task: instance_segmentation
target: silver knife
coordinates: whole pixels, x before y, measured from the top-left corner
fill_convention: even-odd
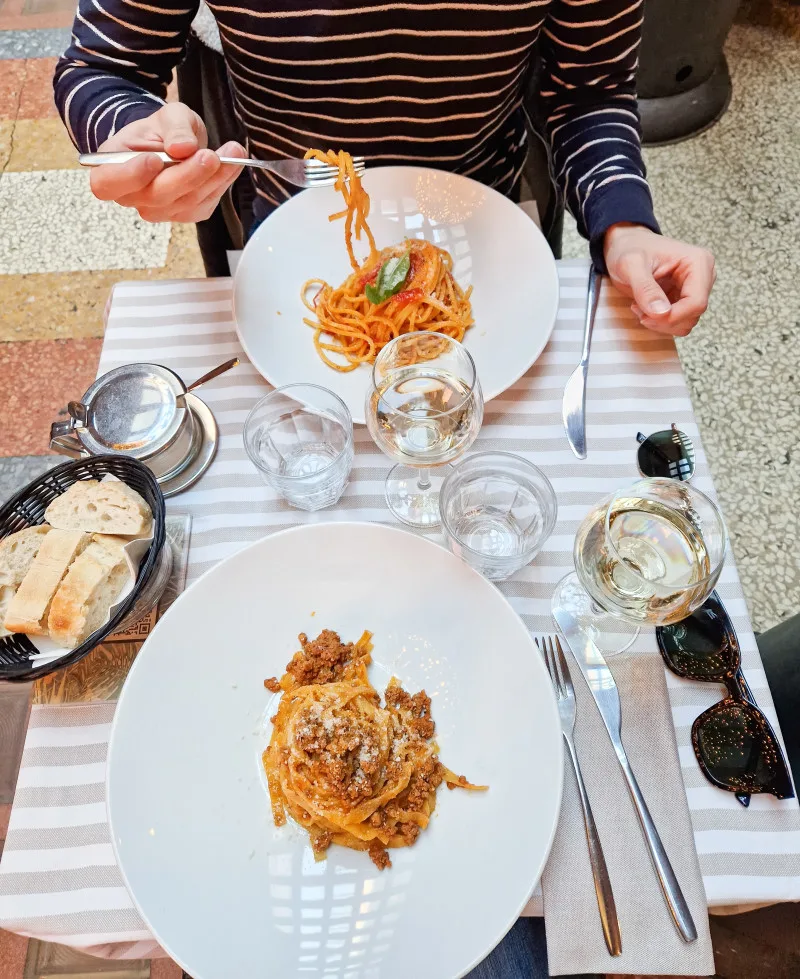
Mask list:
[[[600,651],[569,611],[556,607],[553,614],[580,669],[594,698],[608,733],[624,776],[645,837],[646,844],[667,905],[679,934],[687,943],[697,940],[697,931],[687,904],[631,767],[621,740],[621,712],[618,690],[612,675]]]
[[[585,402],[589,355],[592,335],[601,286],[601,277],[592,263],[589,270],[583,344],[580,362],[568,380],[564,390],[562,406],[562,419],[572,451],[580,459],[586,459]]]

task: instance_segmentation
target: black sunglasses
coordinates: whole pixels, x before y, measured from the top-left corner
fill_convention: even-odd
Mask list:
[[[684,621],[655,628],[658,646],[668,668],[678,676],[697,681],[718,682],[727,688],[728,696],[702,713],[692,724],[692,743],[701,771],[714,785],[735,793],[741,805],[748,806],[751,794],[770,793],[780,799],[794,797],[792,782],[782,750],[769,721],[758,707],[741,670],[741,652],[732,622],[715,591],[705,603]]]
[[[657,432],[647,437],[641,433],[637,433],[637,440],[640,444],[637,453],[637,463],[641,474],[646,477],[657,478],[671,478],[683,481],[691,479],[695,470],[695,455],[692,440],[673,423],[670,429]]]

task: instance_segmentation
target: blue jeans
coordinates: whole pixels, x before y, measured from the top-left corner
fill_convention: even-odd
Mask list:
[[[544,922],[542,918],[519,918],[502,942],[464,979],[548,979],[548,971]],[[565,979],[597,979],[597,977],[581,977],[573,976]]]

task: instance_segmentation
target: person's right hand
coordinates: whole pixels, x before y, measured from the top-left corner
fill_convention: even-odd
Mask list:
[[[220,163],[219,156],[247,157],[244,149],[238,142],[228,142],[216,152],[208,149],[206,128],[201,118],[183,103],[169,103],[147,118],[135,121],[124,127],[99,147],[99,151],[141,150],[164,151],[182,163],[167,166],[150,152],[124,164],[106,164],[93,169],[89,178],[92,191],[99,200],[115,201],[121,205],[135,208],[143,219],[149,222],[170,222],[191,223],[208,219],[223,194],[241,172],[241,167]]]

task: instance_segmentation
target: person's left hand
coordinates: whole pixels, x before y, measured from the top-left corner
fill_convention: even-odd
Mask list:
[[[716,275],[713,255],[708,250],[659,235],[640,225],[618,224],[610,227],[605,235],[604,253],[609,275],[619,291],[633,300],[631,309],[645,327],[658,332],[676,336],[687,336],[706,309]]]

